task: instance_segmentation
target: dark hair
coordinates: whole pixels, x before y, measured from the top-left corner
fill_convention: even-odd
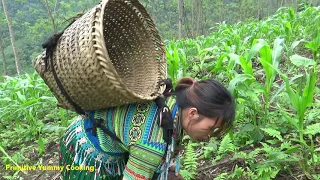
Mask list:
[[[175,92],[177,103],[182,109],[190,107],[194,107],[198,109],[199,114],[210,118],[219,117],[223,118],[222,121],[222,127],[217,133],[227,132],[232,126],[233,122],[235,118],[235,104],[233,98],[231,94],[224,85],[219,82],[212,79],[209,79],[197,81],[191,78],[183,78],[179,80],[175,89]]]

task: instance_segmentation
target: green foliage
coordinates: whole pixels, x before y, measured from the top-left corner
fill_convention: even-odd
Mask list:
[[[276,138],[280,141],[283,141],[283,139],[279,131],[276,130],[271,128],[261,128],[261,130],[262,130],[268,134],[268,135]]]
[[[181,175],[187,180],[190,180],[195,178],[197,174],[197,162],[196,153],[195,151],[192,143],[188,143],[187,147],[186,148],[185,157],[186,157],[183,162],[184,169],[181,171]]]
[[[233,143],[230,137],[230,135],[226,135],[226,137],[225,135],[220,143],[219,149],[218,150],[218,154],[221,154],[219,155],[231,152],[233,152],[238,149]]]
[[[38,74],[34,73],[35,74],[25,74],[19,77],[0,77],[0,128],[3,133],[0,134],[1,141],[0,144],[0,150],[3,155],[0,160],[7,164],[23,164],[29,162],[28,158],[24,156],[25,149],[31,147],[27,145],[35,146],[39,155],[43,154],[45,151],[45,145],[50,141],[56,141],[61,133],[65,131],[65,127],[69,125],[71,117],[75,117],[75,113],[71,113],[61,109],[57,110],[56,106],[57,102],[48,88]],[[20,151],[15,152],[12,156],[6,153],[6,148],[19,147]],[[9,179],[17,176],[13,174],[13,176],[8,176]],[[31,152],[30,148],[27,152]],[[32,142],[36,142],[33,145]]]
[[[320,132],[320,123],[315,123],[317,124],[314,124],[307,126],[304,132],[304,134],[315,135]]]
[[[298,164],[307,177],[314,175],[313,171],[319,163],[319,146],[315,137],[319,131],[318,119],[319,105],[319,92],[317,87],[319,61],[317,62],[319,54],[318,39],[319,34],[312,31],[313,23],[319,16],[320,11],[311,8],[296,14],[293,9],[282,8],[276,15],[269,17],[266,21],[250,22],[243,24],[230,25],[222,24],[211,34],[205,39],[199,37],[193,40],[188,39],[176,42],[179,48],[184,49],[188,64],[198,63],[198,68],[191,68],[194,75],[199,79],[212,77],[224,83],[233,94],[237,101],[237,118],[234,126],[232,139],[228,134],[220,142],[215,140],[203,146],[203,158],[211,159],[214,164],[227,157],[228,154],[235,153],[233,160],[245,160],[245,167],[239,167],[228,173],[222,173],[214,179],[270,179],[275,178],[281,173],[291,173],[293,167]],[[243,147],[251,148],[263,145],[249,153],[242,152],[234,153]],[[203,56],[198,52],[205,52],[211,61],[202,61]]]

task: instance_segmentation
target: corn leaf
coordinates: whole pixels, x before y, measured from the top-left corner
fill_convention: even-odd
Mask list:
[[[284,39],[280,38],[278,38],[274,41],[274,45],[272,53],[272,63],[274,67],[278,68],[281,57],[281,55],[283,48]],[[272,72],[272,76],[270,81],[273,82],[275,78],[276,74],[276,72],[274,69]]]
[[[267,63],[272,64],[272,52],[269,46],[267,45],[265,46],[263,46],[260,50],[260,54],[261,58],[260,61],[262,65],[264,70],[266,73],[266,80],[269,85],[271,80],[273,69],[269,67]]]
[[[316,74],[317,73],[313,72],[312,71],[310,75],[307,75],[307,82],[305,87],[303,91],[302,100],[302,104],[305,105],[305,108],[309,107],[312,103],[313,100],[314,90],[316,86]]]
[[[247,80],[252,80],[256,79],[252,76],[248,74],[237,74],[235,77],[235,78],[230,81],[228,89],[229,89],[232,93],[237,85],[238,84],[243,82]]]
[[[253,46],[252,47],[247,55],[247,59],[245,60],[250,61],[251,61],[253,57],[258,53],[263,46],[267,45],[266,41],[262,39],[258,39],[256,44]]]

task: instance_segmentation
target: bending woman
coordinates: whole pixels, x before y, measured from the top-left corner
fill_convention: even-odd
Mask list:
[[[177,161],[176,171],[178,174],[179,168],[179,146],[184,132],[189,135],[191,139],[199,141],[209,140],[210,137],[222,135],[231,127],[235,117],[235,107],[233,99],[229,91],[220,83],[211,79],[196,81],[191,78],[182,78],[178,83],[175,90],[165,101],[166,105],[165,108],[161,107],[154,101],[133,104],[110,108],[104,110],[87,112],[87,116],[81,116],[69,126],[60,143],[60,165],[65,166],[62,172],[63,179],[109,179],[113,180],[118,179],[122,180],[145,179],[166,179],[168,167],[171,166],[170,158]],[[164,118],[160,116],[165,116],[164,112],[169,112],[173,123],[167,122],[161,122]],[[164,131],[172,129],[173,133],[169,135],[169,142]],[[164,129],[160,124],[169,124]]]

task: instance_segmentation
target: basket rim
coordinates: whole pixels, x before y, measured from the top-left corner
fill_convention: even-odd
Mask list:
[[[92,27],[92,30],[94,30],[94,33],[92,33],[92,38],[95,50],[95,54],[100,65],[100,61],[104,61],[103,62],[108,64],[109,69],[113,71],[111,72],[116,79],[113,83],[113,84],[117,83],[123,88],[119,91],[121,91],[123,95],[128,96],[132,98],[133,97],[136,99],[152,100],[160,94],[165,90],[165,85],[159,85],[157,91],[159,92],[156,92],[148,96],[138,94],[129,89],[124,83],[120,76],[118,74],[108,55],[108,49],[106,48],[104,36],[103,25],[99,20],[103,20],[104,15],[105,13],[105,9],[107,5],[110,0],[103,0],[102,3],[102,7],[100,8],[96,8],[96,10]],[[145,19],[149,19],[149,17],[146,17],[143,13],[139,12],[141,7],[135,6],[133,7],[135,7],[134,11],[138,11],[141,15],[144,18],[138,17],[141,20],[139,21],[143,21],[143,26],[145,30],[151,37],[154,36],[150,32],[150,28],[156,28],[154,27],[149,27],[152,26],[148,23],[144,23]],[[135,1],[135,3],[140,3],[139,1],[135,0],[131,0],[129,1],[132,5],[132,1]],[[160,73],[159,71],[159,75],[161,75]],[[116,3],[117,0],[115,0]]]

